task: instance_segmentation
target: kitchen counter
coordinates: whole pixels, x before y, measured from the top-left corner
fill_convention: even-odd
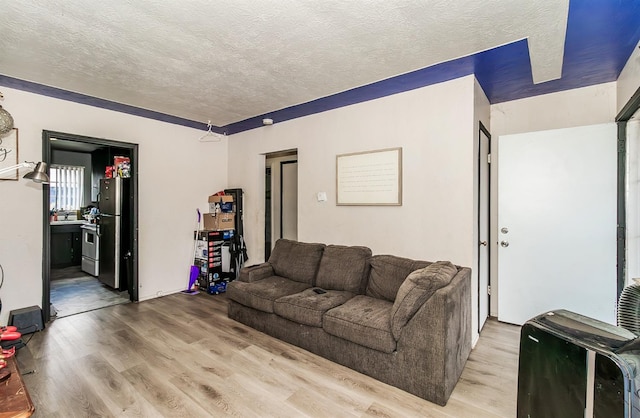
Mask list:
[[[88,221],[84,220],[69,220],[65,221],[63,220],[60,220],[56,221],[50,221],[50,225],[54,226],[57,225],[77,225],[90,224]]]

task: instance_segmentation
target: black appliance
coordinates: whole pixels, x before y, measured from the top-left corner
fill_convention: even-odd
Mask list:
[[[243,212],[243,206],[244,194],[243,189],[239,188],[224,189],[224,194],[233,196],[233,212],[235,212],[235,234],[229,243],[228,249],[230,257],[230,264],[229,268],[230,272],[230,280],[233,280],[239,277],[240,270],[248,259],[248,254],[244,239]]]
[[[100,243],[99,250],[100,265],[98,279],[114,289],[125,290],[129,288],[128,259],[132,251],[131,228],[131,204],[132,200],[130,182],[129,178],[116,177],[100,180],[99,209],[100,213],[97,224],[97,231]]]
[[[242,188],[234,188],[230,189],[224,189],[225,195],[229,195],[233,197],[233,211],[235,214],[235,230],[237,235],[244,236],[243,223],[243,204],[244,194]]]
[[[557,310],[540,315],[526,322],[521,329],[518,380],[517,413],[518,418],[533,417],[607,417],[640,417],[640,397],[637,392],[640,387],[640,378],[635,371],[640,371],[640,339],[628,330],[564,310]]]

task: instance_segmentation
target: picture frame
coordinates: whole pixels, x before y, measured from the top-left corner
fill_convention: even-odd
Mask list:
[[[402,206],[402,147],[392,148],[346,154],[336,155],[336,205],[341,206]]]
[[[5,135],[0,137],[0,169],[12,166],[17,165],[19,160],[18,149],[18,128],[14,128]],[[14,174],[6,173],[1,176],[0,180],[11,180],[15,181],[19,180],[19,171],[16,167]]]

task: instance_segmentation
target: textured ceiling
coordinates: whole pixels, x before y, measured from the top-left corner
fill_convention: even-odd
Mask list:
[[[500,85],[493,75],[511,66],[524,73],[529,84],[541,85],[561,78],[571,16],[568,0],[527,1],[517,0],[353,0],[349,1],[285,0],[248,0],[232,2],[201,0],[176,1],[162,0],[136,1],[124,0],[97,1],[82,0],[16,1],[0,0],[0,74],[6,80],[20,80],[204,124],[209,120],[217,127],[237,127],[229,132],[240,131],[243,122],[299,105],[342,94],[402,75],[413,78],[430,76],[419,72],[432,67],[456,75],[446,64],[455,62],[460,73],[476,73],[491,100],[494,89],[500,100]],[[631,23],[638,23],[638,0],[580,0],[575,3],[598,4],[598,8],[617,11],[629,6],[633,11]],[[473,65],[467,69],[465,58],[475,57]],[[637,32],[628,36],[632,43],[639,36]],[[615,21],[606,24],[616,30]],[[312,105],[305,113],[315,111]]]

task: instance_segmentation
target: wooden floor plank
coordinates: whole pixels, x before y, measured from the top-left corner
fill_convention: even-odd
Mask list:
[[[201,417],[233,416],[238,417],[318,417],[331,416],[350,417],[421,417],[444,418],[477,417],[497,418],[515,416],[516,398],[519,327],[488,320],[447,406],[441,407],[245,326],[227,318],[227,300],[225,296],[175,294],[140,303],[120,305],[54,320],[41,332],[34,334],[27,347],[20,350],[17,357],[22,371],[36,369],[35,373],[23,376],[36,408],[36,418],[88,416],[174,417],[178,416]]]
[[[142,397],[137,394],[135,389],[124,377],[119,371],[115,369],[99,354],[93,354],[83,358],[78,361],[78,367],[84,371],[85,378],[90,385],[101,390],[97,393],[114,416],[137,417],[150,417],[158,414],[151,404]]]
[[[174,377],[157,368],[153,368],[146,364],[130,368],[121,374],[123,375],[135,389],[137,394],[145,399],[160,413],[160,416],[171,417],[182,417],[187,418],[205,416],[209,415],[206,411],[198,405],[194,403],[186,396],[168,382]]]

